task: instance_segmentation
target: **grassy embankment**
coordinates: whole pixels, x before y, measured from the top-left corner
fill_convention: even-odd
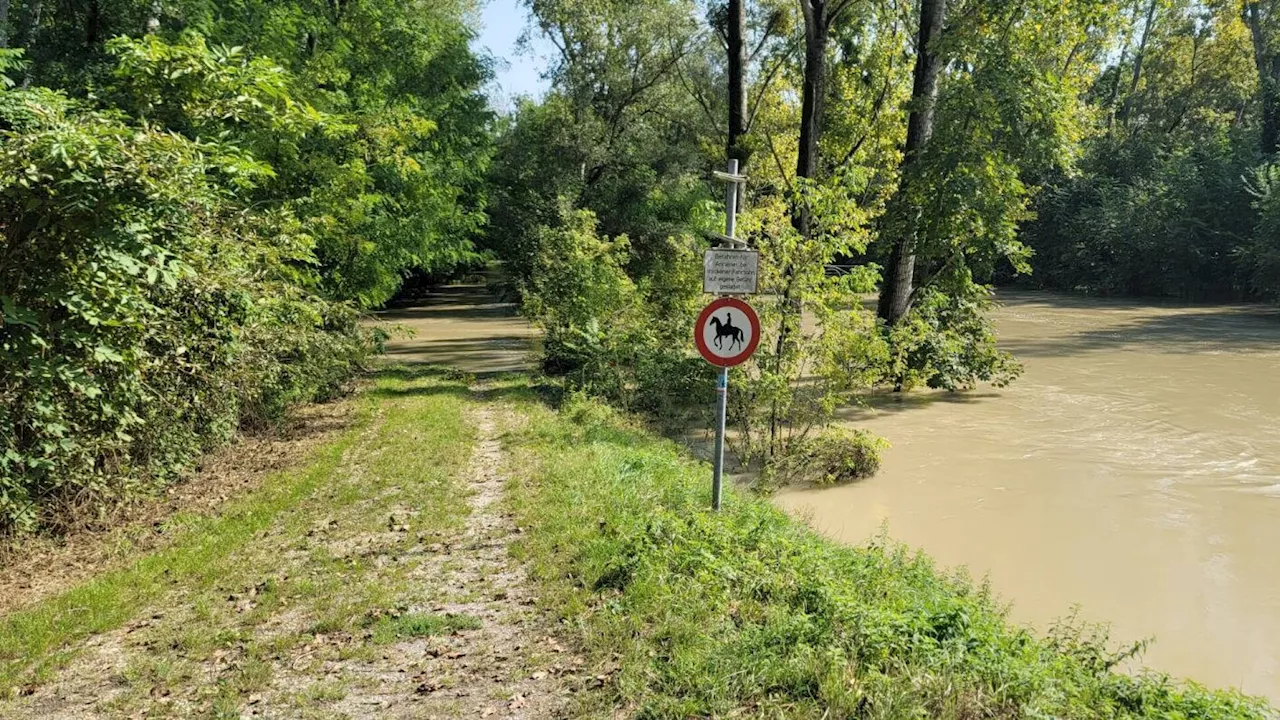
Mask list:
[[[707,467],[598,405],[574,400],[558,413],[542,404],[526,379],[509,379],[484,394],[469,393],[461,381],[392,371],[361,399],[360,422],[301,469],[278,476],[213,517],[176,518],[173,544],[0,621],[0,688],[11,690],[74,676],[82,691],[94,691],[86,637],[108,638],[128,660],[96,709],[110,715],[235,716],[259,697],[287,714],[331,717],[351,712],[342,702],[370,679],[359,663],[372,664],[403,637],[474,628],[475,618],[426,613],[441,597],[425,568],[432,545],[455,535],[467,512],[466,488],[458,478],[476,437],[464,418],[482,403],[499,403],[527,416],[523,429],[506,436],[511,476],[505,501],[522,529],[511,548],[531,566],[544,610],[561,618],[596,679],[572,706],[584,717],[622,712],[647,717],[707,716],[921,718],[1247,718],[1272,716],[1263,703],[1154,677],[1132,678],[1110,670],[1116,656],[1074,629],[1043,639],[1008,624],[993,598],[965,578],[940,572],[929,560],[887,543],[853,550],[825,541],[759,499],[732,492],[722,514],[707,512]]]
[[[820,538],[764,501],[732,493],[721,515],[706,511],[710,472],[672,445],[628,425],[606,409],[590,403],[570,404],[559,414],[532,406],[530,429],[514,442],[514,451],[528,459],[516,464],[539,468],[514,488],[513,499],[521,523],[532,530],[519,547],[545,585],[547,607],[557,608],[578,631],[598,662],[618,667],[608,702],[636,710],[641,716],[674,718],[710,716],[918,718],[1250,718],[1274,716],[1265,703],[1156,676],[1132,677],[1111,671],[1119,657],[1081,628],[1062,628],[1046,639],[1009,624],[993,597],[963,576],[942,572],[928,558],[887,543],[851,550]]]

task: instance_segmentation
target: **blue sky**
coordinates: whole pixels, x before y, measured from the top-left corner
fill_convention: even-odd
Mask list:
[[[508,110],[514,97],[522,95],[538,97],[545,91],[547,84],[540,76],[548,65],[554,48],[541,36],[535,37],[530,50],[517,52],[517,41],[529,26],[528,12],[519,0],[488,0],[482,8],[480,33],[475,43],[478,49],[486,48],[498,61],[496,82],[487,90],[497,110]]]

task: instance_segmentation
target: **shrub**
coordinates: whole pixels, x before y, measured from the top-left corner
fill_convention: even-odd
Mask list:
[[[926,290],[911,310],[888,334],[891,351],[889,377],[898,389],[910,389],[919,385],[950,390],[968,389],[984,381],[1000,388],[1008,385],[1021,374],[1022,367],[1010,354],[998,348],[991,322],[985,313],[992,305],[989,288],[968,283],[966,292],[951,294]]]
[[[552,335],[573,328],[583,329],[594,322],[611,334],[630,331],[634,323],[630,316],[636,288],[623,270],[628,250],[628,241],[625,235],[609,239],[597,234],[595,214],[585,210],[566,211],[560,225],[540,226],[536,238],[537,254],[531,282],[526,294],[527,308]]]
[[[697,269],[692,248],[671,239],[666,249],[670,262],[664,263],[638,287],[622,269],[628,257],[627,237],[604,238],[597,234],[595,216],[589,211],[564,212],[560,226],[539,226],[535,243],[537,256],[524,291],[524,310],[546,329],[541,361],[544,372],[565,378],[570,387],[608,399],[624,409],[641,412],[674,428],[706,412],[713,394],[712,369],[686,350],[700,288],[691,278],[690,268]]]
[[[871,477],[879,470],[882,452],[889,446],[885,440],[865,430],[832,427],[807,440],[787,454],[776,458],[767,466],[765,474],[766,485],[809,482],[821,485],[840,485]]]
[[[1257,214],[1257,220],[1252,237],[1243,246],[1239,254],[1240,262],[1247,268],[1251,289],[1259,295],[1273,299],[1280,297],[1280,166],[1268,164],[1254,169],[1248,178],[1248,189],[1253,197],[1253,207]]]
[[[353,309],[318,298],[307,289],[310,242],[287,210],[249,211],[236,200],[272,171],[235,145],[190,139],[147,124],[131,125],[117,113],[93,110],[54,91],[0,89],[0,531],[56,526],[71,520],[57,510],[130,498],[178,476],[202,451],[225,440],[242,424],[276,421],[290,404],[330,394],[361,365],[376,339],[359,329]]]
[[[733,442],[738,455],[747,460],[764,459],[769,462],[796,453],[816,432],[829,425],[837,408],[857,401],[857,397],[883,381],[890,353],[875,316],[863,306],[862,296],[873,291],[880,275],[874,266],[862,266],[842,274],[828,273],[826,268],[839,258],[862,253],[866,246],[865,212],[828,212],[818,216],[825,218],[824,233],[805,238],[792,227],[789,204],[778,198],[762,198],[740,217],[740,234],[751,237],[761,251],[761,285],[768,289],[751,301],[761,320],[762,339],[752,359],[731,377],[730,420],[738,431]]]

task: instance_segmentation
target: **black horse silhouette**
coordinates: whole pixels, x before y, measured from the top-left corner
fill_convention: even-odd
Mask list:
[[[715,327],[716,336],[713,342],[717,349],[723,349],[722,345],[723,339],[727,337],[731,339],[729,349],[733,350],[736,345],[740,350],[744,339],[743,329],[733,326],[731,318],[731,313],[726,313],[724,323],[713,315],[710,320]]]

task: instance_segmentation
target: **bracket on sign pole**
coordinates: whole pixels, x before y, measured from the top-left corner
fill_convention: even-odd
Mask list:
[[[713,175],[718,179],[728,182],[740,184],[745,184],[748,180],[747,176],[737,174],[736,171],[736,161],[729,161],[735,164],[731,167],[735,168],[729,172],[713,171]]]
[[[734,249],[745,249],[748,247],[745,241],[716,232],[712,231],[707,233],[709,237],[722,245],[728,246]]]
[[[738,175],[738,159],[729,159],[727,165],[727,172],[713,171],[714,177],[725,182],[729,183],[726,193],[726,225],[724,235],[712,234],[713,238],[730,247],[746,246],[745,242],[739,240],[735,238],[737,205],[739,186],[747,182],[746,176]]]

